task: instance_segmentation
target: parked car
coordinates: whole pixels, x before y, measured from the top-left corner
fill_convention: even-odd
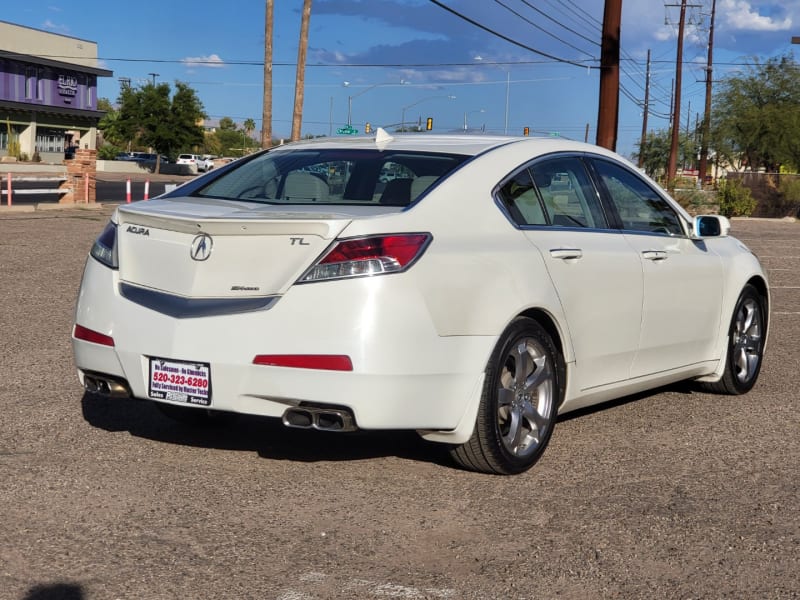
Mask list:
[[[179,154],[176,160],[176,164],[181,165],[188,165],[193,168],[193,171],[200,171],[197,161],[196,155],[192,154]]]
[[[279,418],[288,427],[336,431],[410,429],[428,440],[447,444],[455,462],[465,468],[500,474],[520,473],[533,465],[547,447],[559,414],[679,381],[693,380],[726,395],[747,393],[757,381],[767,340],[770,296],[766,273],[750,249],[729,234],[730,222],[717,214],[693,217],[627,160],[605,149],[559,138],[391,135],[380,129],[375,138],[323,139],[294,143],[241,159],[225,169],[206,174],[157,199],[119,206],[91,249],[78,297],[72,343],[80,380],[88,391],[151,400],[169,416],[190,420],[226,411]],[[406,174],[380,185],[381,172]]]
[[[130,153],[130,158],[125,160],[133,160],[141,162],[148,162],[155,163],[159,155],[155,153],[150,153],[134,151]],[[169,163],[170,161],[168,156],[164,155],[160,155],[160,161],[163,163]]]
[[[193,165],[198,172],[206,172],[214,167],[213,159],[194,154],[180,154],[177,160],[177,164],[182,164]]]

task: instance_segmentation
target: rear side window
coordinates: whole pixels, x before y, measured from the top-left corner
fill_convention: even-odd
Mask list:
[[[520,225],[545,225],[557,227],[568,227],[604,229],[608,227],[607,221],[594,186],[591,181],[582,160],[578,157],[560,156],[536,161],[507,180],[500,188],[498,194],[512,218]]]
[[[611,202],[619,215],[624,230],[673,235],[684,235],[680,220],[673,208],[650,186],[634,173],[615,164],[602,160],[595,160],[593,164],[607,190]]]
[[[514,221],[521,225],[547,225],[544,210],[534,185],[528,169],[524,169],[514,175],[502,185],[499,191],[499,196],[511,215]]]
[[[365,150],[318,149],[272,150],[244,163],[197,191],[198,196],[281,204],[370,204],[394,206],[406,206],[437,181],[451,172],[466,160],[468,156],[436,153]]]

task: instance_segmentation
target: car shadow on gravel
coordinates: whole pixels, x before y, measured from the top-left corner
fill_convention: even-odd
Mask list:
[[[699,383],[688,381],[684,381],[657,388],[648,390],[638,393],[572,411],[559,416],[558,422],[563,422],[599,413],[636,402],[642,401],[666,393],[670,393],[682,395],[688,397],[704,393]]]
[[[394,431],[338,433],[287,428],[277,419],[225,413],[220,419],[197,425],[175,421],[162,414],[153,403],[145,400],[108,398],[85,392],[82,399],[83,416],[90,425],[111,432],[126,431],[135,436],[166,443],[212,449],[255,452],[266,459],[306,462],[329,461],[348,461],[392,456],[404,459],[453,467],[445,445],[425,441],[412,431]]]

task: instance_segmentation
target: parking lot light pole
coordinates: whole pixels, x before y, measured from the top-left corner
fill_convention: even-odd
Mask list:
[[[401,126],[400,131],[403,132],[405,131],[405,118],[406,110],[423,102],[434,99],[441,98],[446,98],[451,100],[456,99],[456,95],[439,95],[435,96],[430,96],[419,100],[411,104],[407,105],[402,108],[401,121]]]
[[[348,127],[352,127],[352,100],[357,97],[364,94],[369,91],[378,87],[384,86],[395,85],[391,82],[385,82],[376,84],[370,86],[355,94],[348,96],[348,114],[347,123]],[[343,82],[344,87],[351,87],[351,82],[347,81]],[[400,85],[407,83],[403,80],[400,80]]]
[[[506,72],[506,86],[505,103],[504,126],[504,135],[508,134],[509,107],[510,97],[510,68],[504,68],[498,64],[497,66]],[[479,55],[474,57],[474,60],[479,61],[483,61],[487,60],[484,57]],[[489,63],[483,63],[486,64],[491,64]]]

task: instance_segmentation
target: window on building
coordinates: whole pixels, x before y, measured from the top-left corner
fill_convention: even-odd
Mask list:
[[[37,92],[37,71],[35,67],[28,67],[26,70],[26,90],[25,95],[26,99],[35,99]]]
[[[52,152],[61,153],[65,151],[65,134],[64,130],[51,128],[38,127],[36,135],[36,149],[40,152]]]
[[[41,100],[43,97],[43,83],[41,69],[34,67],[26,67],[26,91],[25,95],[26,99],[32,99]]]

